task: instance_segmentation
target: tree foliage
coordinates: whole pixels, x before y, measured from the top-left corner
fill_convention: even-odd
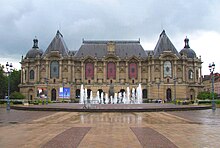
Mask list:
[[[25,96],[19,92],[15,91],[12,93],[11,92],[10,98],[13,99],[25,99]]]
[[[3,99],[5,95],[7,93],[6,89],[7,91],[7,77],[5,76],[4,67],[5,66],[0,65],[0,99]]]
[[[20,84],[20,80],[21,72],[20,70],[13,70],[9,76],[8,75],[4,70],[4,66],[2,65],[0,65],[0,99],[6,98],[4,97],[7,96],[8,92],[8,81],[10,77],[10,93],[14,92],[16,92],[14,91],[19,92],[19,88],[18,85]]]
[[[212,92],[208,92],[204,91],[205,92],[200,92],[197,96],[197,98],[203,100],[208,99],[212,99]],[[217,95],[218,97],[217,93],[214,93],[214,99],[217,99]]]

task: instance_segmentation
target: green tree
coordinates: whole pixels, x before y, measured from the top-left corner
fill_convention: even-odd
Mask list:
[[[10,98],[13,99],[24,99],[26,97],[24,95],[19,92],[15,91],[12,93],[11,92]]]
[[[11,88],[10,92],[19,92],[19,87],[18,86],[21,82],[20,77],[21,79],[21,70],[13,70],[13,71],[10,76],[10,86],[11,86],[10,90]]]
[[[6,74],[4,71],[4,66],[2,65],[0,65],[0,99],[3,99],[5,96],[7,92],[7,78],[5,74]]]
[[[203,100],[208,99],[212,99],[212,93],[210,92],[200,92],[199,94],[198,92],[197,98]],[[218,97],[217,93],[214,93],[214,99],[217,99],[217,95]]]

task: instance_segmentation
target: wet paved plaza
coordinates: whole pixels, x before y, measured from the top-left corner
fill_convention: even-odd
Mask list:
[[[102,113],[56,112],[30,111],[24,111],[12,110],[8,113],[4,108],[0,108],[0,146],[5,148],[10,147],[64,147],[95,148],[99,147],[104,148],[124,148],[159,147],[189,147],[197,148],[206,147],[219,147],[220,143],[220,108],[213,112],[210,110],[187,111],[171,112],[147,112],[137,113],[139,112],[131,113]]]

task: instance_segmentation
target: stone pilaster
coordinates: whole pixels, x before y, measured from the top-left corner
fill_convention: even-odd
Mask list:
[[[63,73],[62,68],[63,70],[63,64],[61,59],[59,62],[59,79],[62,83],[63,79]]]
[[[116,69],[116,83],[119,83],[119,62],[117,60]]]
[[[107,66],[106,61],[104,61],[103,64],[103,83],[106,83],[107,73],[107,69],[106,66],[107,68],[106,64]]]
[[[46,62],[46,66],[45,64],[46,70],[46,76],[44,77],[49,78],[50,78],[50,74],[49,63],[47,59]]]
[[[94,66],[94,83],[98,82],[97,81],[97,61],[95,61]]]
[[[72,68],[71,67],[72,65],[70,60],[68,60],[68,70],[67,74],[68,78],[67,82],[70,82],[72,79],[72,74],[71,76],[72,72],[71,70]]]
[[[84,71],[85,67],[84,66],[84,62],[82,60],[81,65],[81,82],[84,83],[86,82],[84,82],[85,78],[84,75]]]
[[[148,83],[152,82],[151,81],[151,64],[148,60],[148,66],[147,64],[148,68]]]
[[[185,61],[183,61],[182,70],[182,74],[183,82],[186,82],[186,78],[185,69]]]
[[[128,62],[126,60],[126,64],[125,69],[126,73],[125,76],[126,74],[125,79],[126,77],[126,82],[128,82],[129,81],[128,76],[129,75],[128,71],[129,67],[128,66]]]
[[[164,65],[163,67],[164,62],[162,60],[160,63],[160,70],[161,68],[160,73],[160,80],[163,81],[164,81],[163,72],[164,74],[164,68],[163,70]]]
[[[139,61],[138,66],[138,80],[140,84],[141,82],[141,61]]]

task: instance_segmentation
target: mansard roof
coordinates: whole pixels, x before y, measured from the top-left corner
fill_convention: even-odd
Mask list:
[[[63,35],[58,31],[60,30],[58,30],[55,37],[54,38],[44,53],[44,56],[52,52],[57,51],[63,56],[68,56],[69,51],[63,39]]]
[[[179,58],[180,56],[180,55],[172,43],[168,37],[165,32],[165,31],[164,29],[160,35],[159,39],[154,50],[154,57],[159,57],[163,52],[170,51],[174,54],[176,54]]]
[[[140,42],[139,40],[135,41],[127,41],[129,40],[124,41],[120,41],[116,40],[117,41],[108,40],[100,41],[96,41],[86,40],[88,41],[83,40],[83,43],[78,51],[75,55],[77,57],[81,57],[90,56],[94,57],[101,58],[107,55],[108,54],[107,47],[109,43],[114,44],[115,55],[121,58],[136,56],[137,57],[143,57],[141,58],[147,57],[147,56],[143,48],[140,44]]]

